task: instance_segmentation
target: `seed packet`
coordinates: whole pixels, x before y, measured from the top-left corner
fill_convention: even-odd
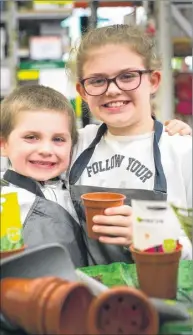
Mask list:
[[[133,244],[136,249],[143,251],[172,252],[178,248],[178,239],[180,235],[180,225],[177,217],[173,209],[170,204],[165,201],[146,201],[132,200],[132,206],[134,214],[133,237]]]
[[[0,210],[1,214],[0,231],[0,250],[3,251],[13,250],[21,248],[24,244],[24,242],[22,234],[22,224],[20,216],[20,207],[18,201],[17,194],[18,193],[14,192],[13,193],[3,194],[1,194],[1,201]]]

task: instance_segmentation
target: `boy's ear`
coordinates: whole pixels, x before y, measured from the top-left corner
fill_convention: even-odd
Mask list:
[[[2,157],[7,157],[7,148],[6,150],[7,146],[6,143],[7,143],[5,139],[1,138],[0,139],[0,153]]]
[[[78,82],[77,84],[76,82],[76,89],[77,91],[80,95],[82,99],[86,102],[87,102],[87,99],[85,91],[82,85]]]
[[[160,85],[161,79],[161,72],[159,71],[155,71],[151,74],[150,78],[151,86],[151,94],[152,94],[156,93]]]

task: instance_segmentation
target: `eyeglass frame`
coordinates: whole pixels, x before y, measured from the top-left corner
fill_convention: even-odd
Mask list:
[[[103,93],[95,95],[88,93],[85,87],[85,81],[89,79],[96,78],[98,77],[96,76],[87,78],[80,80],[80,83],[83,87],[86,93],[90,96],[98,96],[102,95],[107,92],[108,89],[111,83],[113,82],[118,88],[119,89],[123,91],[131,91],[137,89],[141,84],[141,79],[143,74],[152,73],[153,71],[154,70],[149,70],[145,69],[147,70],[131,70],[119,73],[119,74],[114,77],[110,79],[111,78],[102,77],[105,79],[107,83],[107,87],[105,91]],[[124,90],[121,88],[119,86],[116,81],[119,76],[124,73],[127,73],[125,72],[130,73],[137,72],[139,75],[139,82],[138,86],[133,89],[128,90]]]

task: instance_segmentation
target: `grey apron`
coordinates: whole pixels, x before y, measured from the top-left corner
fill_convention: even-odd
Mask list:
[[[82,236],[82,233],[79,225],[65,209],[57,203],[46,199],[40,187],[36,181],[28,177],[23,176],[11,170],[7,170],[4,176],[4,180],[10,183],[26,190],[36,195],[35,200],[30,209],[23,225],[23,235],[25,244],[29,247],[52,243],[58,243],[66,247],[76,268],[77,267],[86,266],[87,264],[86,250]]]
[[[96,137],[87,149],[82,152],[75,162],[71,169],[69,177],[69,186],[71,197],[79,219],[87,249],[88,261],[88,265],[107,264],[117,262],[122,262],[131,263],[132,261],[131,255],[128,249],[121,246],[103,244],[95,240],[89,238],[87,234],[85,214],[84,208],[80,197],[82,194],[92,192],[115,192],[124,194],[126,198],[125,204],[131,205],[131,199],[146,200],[155,200],[162,201],[167,199],[167,185],[161,161],[161,157],[158,143],[161,137],[163,129],[163,125],[159,122],[155,120],[154,123],[155,132],[154,134],[153,149],[155,169],[154,190],[134,189],[111,188],[94,186],[76,185],[76,184],[90,160],[94,152],[95,148],[107,130],[106,124],[102,124],[99,128]]]

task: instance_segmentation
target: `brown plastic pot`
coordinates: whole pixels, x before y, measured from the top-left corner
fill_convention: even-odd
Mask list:
[[[159,326],[159,321],[158,314],[146,295],[142,292],[134,288],[128,287],[114,287],[114,288],[107,290],[92,301],[88,314],[88,333],[94,335],[104,335],[108,334],[115,335],[123,334],[128,335],[138,334],[139,335],[154,335],[158,334]]]
[[[133,258],[136,264],[136,267],[140,289],[144,292],[149,296],[164,299],[176,299],[177,286],[178,274],[179,262],[181,255],[182,246],[180,244],[179,249],[169,253],[153,252],[147,252],[139,251],[135,250],[133,246],[129,247]]]
[[[75,282],[68,282],[58,278],[52,277],[42,277],[44,278],[32,279],[5,278],[1,282],[1,305],[0,309],[2,313],[12,324],[20,327],[30,334],[39,334],[46,335],[51,334],[62,335],[87,334],[87,328],[86,321],[88,309],[93,298],[92,294],[88,288],[83,283]]]
[[[26,245],[24,245],[24,246],[18,249],[13,250],[1,251],[0,252],[0,259],[3,259],[14,255],[22,252],[26,249]]]
[[[93,219],[94,215],[104,215],[104,210],[107,208],[120,206],[124,204],[125,196],[125,195],[117,193],[103,192],[98,192],[94,193],[90,193],[84,194],[81,197],[83,201],[85,208],[86,219],[88,236],[93,239],[98,239],[100,235],[94,232],[93,232],[92,228],[94,224]]]

